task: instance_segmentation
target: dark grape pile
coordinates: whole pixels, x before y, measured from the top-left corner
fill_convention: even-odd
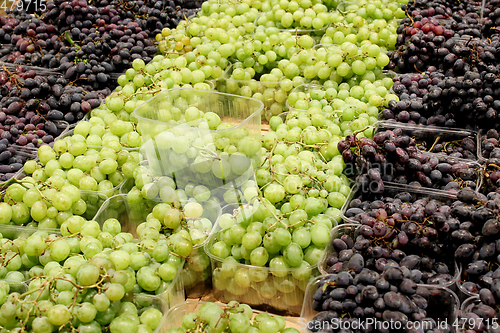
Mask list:
[[[500,269],[496,269],[490,278],[489,285],[484,287],[479,290],[479,299],[469,299],[465,307],[463,315],[463,322],[464,328],[469,329],[466,333],[473,332],[488,332],[495,333],[499,331],[499,329],[495,323],[498,315],[498,304],[500,300]]]
[[[422,187],[456,191],[462,188],[468,187],[476,189],[479,181],[479,164],[469,163],[443,155],[430,154],[421,151],[417,146],[415,139],[404,133],[402,128],[397,128],[393,130],[387,130],[376,133],[372,139],[359,139],[351,135],[339,142],[338,147],[349,170],[360,170],[364,173],[359,176],[358,180],[362,188],[369,189],[376,193],[380,193],[384,190],[383,181]]]
[[[8,18],[0,18],[0,40],[5,44],[2,50],[0,60],[9,63],[27,65],[50,69],[63,74],[65,79],[89,91],[116,87],[116,81],[111,79],[111,74],[119,74],[130,67],[133,60],[139,58],[147,64],[158,51],[153,38],[163,30],[177,26],[180,20],[195,14],[201,3],[194,1],[119,1],[95,1],[89,4],[87,1],[77,0],[68,1],[55,0],[46,2],[46,11],[38,11],[39,18],[27,16],[25,12],[11,12]]]
[[[439,331],[435,330],[436,324],[431,309],[437,305],[433,297],[440,296],[440,290],[418,285],[414,280],[419,280],[419,273],[414,273],[406,266],[401,266],[393,261],[382,259],[377,260],[378,264],[376,268],[370,269],[360,254],[354,254],[346,261],[345,270],[323,277],[319,283],[319,287],[313,296],[312,308],[319,312],[307,325],[311,332],[342,332],[343,330],[336,329],[332,323],[338,324],[343,320],[347,321],[343,325],[354,327],[362,323],[368,325],[367,332],[390,332],[390,330],[371,324],[368,318],[382,321],[405,322],[411,321],[430,322],[425,332],[447,332],[451,331],[451,325]],[[355,241],[349,237],[344,237],[344,240],[338,239],[338,245],[347,247],[346,242],[355,247],[362,246],[358,240]],[[443,299],[439,304],[441,314],[445,313],[444,309],[454,306]],[[347,330],[351,333],[355,330]]]
[[[93,109],[99,106],[117,85],[116,77],[130,67],[133,59],[142,59],[147,64],[158,51],[154,37],[166,29],[176,27],[180,20],[194,15],[201,6],[201,1],[195,0],[129,1],[108,0],[92,1],[71,0],[73,1],[52,0],[45,3],[45,7],[35,6],[34,2],[23,1],[7,11],[7,17],[0,17],[0,59],[4,64],[0,72],[0,182],[10,179],[22,166],[26,160],[36,158],[36,148],[43,144],[52,144],[65,128],[64,123],[73,124],[81,120]]]
[[[496,307],[490,308],[494,302],[490,294],[498,292],[500,272],[496,264],[500,257],[498,235],[500,231],[499,213],[500,193],[491,193],[486,196],[467,188],[458,192],[456,197],[445,192],[408,191],[403,187],[386,187],[383,195],[362,191],[360,197],[352,200],[345,213],[347,219],[357,223],[340,226],[332,232],[333,238],[325,265],[326,272],[332,274],[320,281],[318,289],[314,295],[313,307],[318,313],[308,325],[320,327],[317,323],[334,318],[361,318],[371,317],[403,321],[414,320],[427,320],[427,313],[413,297],[427,295],[421,284],[450,285],[457,279],[454,258],[463,266],[461,288],[471,293],[479,293],[481,301],[489,307],[476,306],[472,312],[484,319],[497,315]],[[443,308],[438,312],[443,316]],[[415,303],[416,307],[408,305]]]
[[[358,252],[362,245],[369,247],[381,247],[377,255],[401,267],[401,262],[393,257],[396,252],[405,258],[413,256],[421,262],[425,259],[449,270],[454,267],[451,257],[462,266],[459,286],[464,295],[479,295],[479,299],[462,313],[465,320],[498,318],[499,277],[500,251],[499,234],[500,172],[499,122],[500,100],[500,11],[498,1],[486,1],[481,20],[481,2],[467,1],[460,2],[441,0],[434,1],[416,0],[403,7],[409,16],[401,21],[398,31],[398,42],[395,50],[388,53],[391,59],[387,67],[400,73],[394,79],[393,92],[399,97],[399,101],[390,101],[380,116],[394,127],[380,126],[372,140],[349,135],[337,145],[351,175],[356,175],[363,194],[361,198],[352,201],[345,213],[347,219],[360,224],[353,246]],[[441,190],[446,190],[445,195],[457,196],[442,202],[423,195],[417,198],[402,193],[395,195],[387,192],[388,182]],[[479,146],[473,136],[451,140],[443,139],[446,128],[454,127],[480,132]],[[346,267],[341,264],[340,247],[333,245],[334,250],[329,259],[329,271],[337,273]],[[495,332],[499,330],[483,326],[465,325],[463,330]],[[360,253],[366,262],[372,259],[372,252]],[[422,277],[429,273],[426,266],[418,268]],[[426,138],[420,136],[430,127],[435,129]],[[448,262],[438,263],[437,259],[448,258]],[[367,265],[368,268],[383,274],[381,270]],[[411,133],[409,127],[419,129]]]
[[[400,128],[404,134],[412,137],[415,141],[416,145],[419,150],[448,156],[454,158],[474,161],[478,160],[478,132],[459,129],[446,129],[437,127],[432,125],[414,124],[403,124],[398,121],[393,120],[391,121],[383,121],[378,124],[379,131],[386,129],[392,130],[396,128]]]
[[[397,50],[388,53],[392,59],[387,68],[396,69],[405,74],[395,78],[394,92],[400,96],[400,102],[392,102],[383,113],[384,119],[395,119],[401,122],[411,122],[432,125],[478,129],[498,129],[500,104],[500,67],[499,63],[500,51],[499,19],[498,0],[486,2],[482,23],[480,18],[481,2],[417,1],[409,3],[406,9],[409,17],[402,20],[399,30]]]

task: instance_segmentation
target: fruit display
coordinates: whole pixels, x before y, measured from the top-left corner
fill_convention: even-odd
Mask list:
[[[373,332],[401,331],[440,332],[449,332],[460,325],[456,320],[458,312],[459,301],[456,295],[447,288],[424,285],[411,285],[398,267],[388,267],[380,272],[365,268],[359,273],[350,273],[346,271],[319,277],[308,288],[307,302],[313,304],[310,309],[304,308],[300,318],[306,321],[305,328],[310,332],[341,331],[336,327],[366,327]],[[384,323],[393,323],[384,326]]]
[[[500,32],[498,1],[358,0],[206,0],[119,1],[115,0],[49,0],[34,4],[22,0],[0,20],[0,258],[0,332],[143,332],[234,332],[291,333],[302,332],[497,332],[499,271],[500,136],[498,123],[500,106]],[[352,326],[373,321],[366,330]],[[193,298],[218,302],[189,302]]]

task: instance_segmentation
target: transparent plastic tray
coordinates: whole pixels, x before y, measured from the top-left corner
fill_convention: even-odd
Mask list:
[[[184,315],[191,313],[197,313],[201,306],[207,302],[195,301],[188,301],[171,308],[165,318],[163,327],[162,328],[162,332],[166,332],[173,328],[182,326],[182,319]],[[299,322],[294,319],[290,318],[284,318],[286,322],[286,328],[294,328],[298,330],[302,333],[303,331]],[[227,306],[226,304],[216,303],[221,309],[225,309]],[[253,310],[254,316],[262,312],[257,310]]]
[[[41,231],[45,232],[50,235],[50,234],[61,235],[60,229],[40,229],[37,227],[32,227],[12,225],[0,225],[0,233],[4,238],[12,240],[19,238],[27,238],[36,232]]]
[[[115,195],[119,194],[121,189],[127,181],[125,178],[121,183],[114,187],[108,190],[104,191],[98,191],[80,190],[80,195],[81,199],[85,201],[86,205],[86,210],[81,216],[88,220],[92,219],[96,214],[107,199]],[[27,176],[24,172],[24,166],[13,178],[8,181],[4,183],[0,183],[0,189],[6,188],[13,183],[13,179],[20,180]]]
[[[301,313],[302,301],[307,283],[314,277],[320,274],[317,264],[311,266],[308,270],[309,274],[305,274],[300,280],[296,278],[297,274],[303,274],[305,270],[300,268],[280,269],[272,269],[268,267],[260,267],[227,261],[213,255],[210,251],[212,245],[216,242],[217,234],[221,229],[217,223],[214,231],[205,245],[205,251],[210,258],[212,269],[212,285],[213,289],[212,294],[216,300],[225,303],[235,300],[241,303],[245,303],[260,310],[283,314],[289,316],[297,316]],[[239,285],[233,276],[239,272],[249,275],[248,285]],[[232,270],[233,275],[226,277],[221,274],[221,268],[225,268],[229,266]],[[223,213],[232,213],[236,207],[235,205],[228,205],[223,208]]]
[[[349,211],[353,199],[358,199],[362,201],[371,200],[377,200],[383,197],[393,197],[400,193],[407,192],[411,194],[413,202],[421,198],[427,197],[438,200],[444,204],[450,204],[456,200],[456,195],[447,191],[430,189],[422,187],[415,187],[388,182],[384,182],[384,194],[375,194],[369,189],[364,188],[358,183],[353,193],[352,198],[349,202],[346,202],[345,210],[343,210],[343,216],[346,220],[346,223],[356,224],[360,223],[354,218],[360,212],[357,210]]]
[[[387,121],[381,121],[377,123],[377,131],[390,130],[401,128],[405,134],[410,136],[416,140],[417,146],[420,150],[441,155],[444,155],[459,161],[463,160],[467,162],[480,160],[481,153],[480,140],[478,133],[474,131],[456,128],[447,128],[432,126],[423,126]],[[474,158],[466,159],[459,157],[450,156],[445,150],[448,144],[459,144],[466,138],[471,139],[476,146],[475,151],[472,151]]]
[[[318,84],[303,84],[294,88],[290,93],[303,93],[307,95],[309,95],[312,90],[317,89],[322,90],[323,88],[324,87]],[[290,105],[290,104],[287,97],[286,106],[286,108],[290,111],[308,111],[296,108]]]
[[[283,90],[280,85],[280,82],[276,81],[268,82],[270,81],[263,82],[255,79],[247,80],[236,80],[232,78],[233,66],[230,67],[221,78],[214,81],[216,91],[241,96],[248,96],[258,98],[263,102],[264,106],[262,113],[262,120],[268,120],[273,116],[278,115],[289,110],[287,109],[286,102],[289,91]]]
[[[318,264],[318,267],[322,275],[329,275],[328,268],[327,259],[332,253],[336,252],[333,246],[333,242],[335,239],[339,239],[344,235],[348,235],[354,240],[358,235],[358,231],[361,225],[358,223],[348,223],[339,225],[333,228],[331,232],[331,239],[322,255]],[[452,279],[446,283],[442,284],[433,284],[433,286],[443,287],[448,288],[454,288],[456,281],[460,278],[461,270],[459,266],[453,261],[451,268],[450,266]]]
[[[80,194],[81,198],[86,202],[87,206],[85,213],[82,216],[87,219],[92,219],[103,205],[105,201],[115,195],[119,194],[120,189],[126,180],[125,180],[120,184],[107,191],[94,191],[80,190]]]
[[[131,233],[136,238],[137,236],[136,229],[139,224],[146,221],[146,217],[152,210],[154,206],[154,203],[144,201],[141,203],[134,205],[128,203],[125,195],[114,195],[105,201],[98,212],[92,219],[97,222],[102,226],[107,219],[111,218],[115,218],[120,221],[122,228],[122,232]],[[185,264],[184,260],[181,264],[180,268],[167,290],[161,294],[157,296],[164,300],[170,306],[178,304],[184,301],[185,298],[182,274]]]
[[[496,312],[496,316],[492,318],[484,317],[480,314],[486,312],[483,310],[479,310],[478,312],[474,312],[474,307],[483,304],[478,296],[473,296],[464,300],[461,305],[459,319],[457,327],[457,331],[464,332],[498,332],[498,305],[493,307]],[[471,316],[472,313],[476,316]],[[479,318],[475,317],[478,316]]]
[[[468,290],[464,287],[464,283],[467,281],[463,279],[462,275],[457,281],[457,288],[460,296],[463,298],[479,297],[479,293],[476,293]],[[465,269],[461,263],[457,263],[458,266],[463,270],[465,275]],[[475,282],[473,283],[478,286],[480,288],[482,288],[482,286]]]
[[[205,91],[193,89],[178,88],[165,91],[138,106],[133,114],[138,120],[138,128],[142,134],[144,143],[140,150],[153,174],[172,177],[177,182],[187,181],[212,188],[216,188],[232,184],[240,184],[248,179],[249,174],[253,173],[253,168],[260,163],[261,128],[260,115],[264,105],[259,100],[213,91]],[[195,127],[196,121],[182,119],[183,123],[168,120],[173,113],[180,121],[184,116],[187,109],[195,106],[199,111],[216,113],[222,122],[217,130],[212,130]],[[220,127],[228,126],[224,129]]]
[[[466,314],[471,312],[472,309],[475,305],[480,303],[480,299],[479,296],[475,295],[477,296],[471,296],[467,298],[461,303],[460,310],[460,317],[465,319],[466,318]]]
[[[428,293],[429,296],[426,311],[428,317],[440,322],[446,321],[448,325],[450,325],[452,332],[455,333],[453,325],[458,320],[460,309],[460,303],[458,297],[450,289],[438,286],[422,285],[417,285],[421,292]],[[313,297],[316,291],[320,288],[326,288],[328,285],[328,279],[331,275],[324,275],[316,278],[309,283],[306,290],[301,318],[301,323],[305,327],[307,332],[311,331],[307,329],[308,324],[319,312],[313,309],[313,304],[314,300]],[[321,330],[317,332],[325,332]]]
[[[311,90],[318,90],[325,91],[324,85],[317,83],[325,80],[314,80],[307,83],[303,84],[296,87],[289,93],[289,97],[293,93],[304,93],[306,96],[306,100],[311,100],[310,95]],[[387,78],[393,78],[397,75],[395,72],[388,70],[383,70],[378,73],[376,80],[381,80]],[[287,96],[286,106],[289,111],[307,111],[307,109],[301,109],[291,105]],[[336,48],[340,47],[338,45],[317,44],[314,48],[316,50],[323,48],[326,50],[331,47]],[[356,75],[349,79],[349,82],[361,82],[362,77]],[[325,100],[324,102],[329,103],[324,105],[332,105],[333,101],[338,100],[338,96],[329,102]],[[388,93],[392,93],[392,87],[386,91]],[[381,110],[376,118],[380,118]],[[337,88],[337,94],[339,91]],[[323,102],[321,103],[323,106]]]
[[[144,294],[134,294],[129,297],[128,301],[132,301],[136,306],[138,310],[139,317],[146,309],[153,308],[159,310],[163,315],[161,322],[159,323],[157,327],[154,331],[154,333],[159,333],[163,332],[163,328],[166,317],[170,307],[174,305],[174,304],[171,305],[163,299],[161,297]],[[127,301],[126,299],[123,301]]]
[[[105,191],[94,191],[80,190],[81,198],[86,202],[87,206],[86,212],[82,216],[87,219],[90,219],[95,216],[98,211],[105,201],[109,198],[120,193],[120,190],[127,180],[128,179],[124,179],[121,183],[109,190]],[[74,128],[69,128],[66,132],[59,137],[61,140],[74,135]],[[139,151],[139,148],[134,148],[122,147],[121,149],[131,152],[134,151]],[[86,148],[99,150],[103,148],[103,146],[90,146],[90,145]]]
[[[60,135],[57,139],[59,140],[66,139],[66,138],[74,135],[74,128],[79,122],[78,122],[72,125],[76,125],[72,127],[71,124],[66,131]],[[140,147],[126,147],[122,146],[121,149],[124,150],[131,152],[136,151],[138,152],[140,149]],[[99,150],[103,148],[103,146],[88,145],[86,149],[94,149]],[[80,122],[82,121],[89,121],[87,120],[83,120],[83,118]],[[90,114],[88,112],[88,114],[86,116]]]
[[[482,166],[478,161],[459,158],[442,154],[419,151],[428,159],[436,159],[438,163],[449,163],[452,167],[459,164],[466,167],[463,169],[471,169],[473,172],[462,173],[462,171],[457,173],[450,173],[455,177],[454,179],[459,183],[459,189],[453,188],[446,189],[447,185],[443,182],[436,184],[433,183],[433,187],[425,187],[421,184],[422,188],[427,188],[433,190],[446,190],[455,194],[462,188],[469,187],[476,191],[481,190],[482,180]],[[400,130],[404,134],[413,138],[426,135],[423,127],[408,125],[396,125],[392,122],[380,121],[376,123],[374,134],[384,131],[391,130]],[[397,183],[403,185],[408,185],[412,182],[416,182],[417,178],[412,171],[413,178],[408,180],[408,184]],[[383,171],[381,176],[387,175],[394,176],[394,174],[390,174],[387,169]],[[357,165],[356,167],[361,169],[366,173],[366,165],[361,166]],[[396,176],[406,175],[408,171],[406,169],[405,173],[399,172]],[[464,179],[471,182],[467,184],[460,184],[461,183],[465,183]],[[432,128],[430,125],[429,127],[426,128]],[[438,134],[435,130],[434,133]],[[464,131],[464,133],[469,131]]]
[[[176,277],[177,280],[172,290],[173,300],[168,303],[172,304],[184,297],[184,289],[187,297],[201,297],[209,292],[211,283],[211,269],[209,259],[205,252],[204,245],[208,242],[208,238],[200,244],[195,245],[190,256],[186,258],[180,277]],[[158,202],[145,200],[138,204],[129,204],[124,193],[109,198],[102,206],[93,219],[102,225],[108,218],[117,218],[121,223],[123,232],[131,233],[137,238],[136,228],[140,224],[146,221],[147,216]],[[207,217],[215,224],[221,212],[220,207],[216,207],[209,210],[205,209],[203,217]],[[178,291],[182,288],[182,293]],[[214,229],[212,228],[211,235]]]
[[[458,279],[457,282],[457,288],[461,296],[465,298],[474,297],[478,297],[479,294],[477,293],[472,292],[466,289],[463,285],[463,283],[461,279]]]

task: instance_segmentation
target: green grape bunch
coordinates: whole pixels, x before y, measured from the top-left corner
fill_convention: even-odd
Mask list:
[[[155,99],[143,104],[134,112],[139,120],[139,129],[145,141],[142,150],[149,165],[155,173],[178,179],[187,179],[211,187],[217,187],[232,183],[240,184],[246,180],[254,167],[260,162],[261,147],[260,114],[262,103],[254,99],[232,96],[224,94],[186,89],[174,89],[158,95]]]
[[[181,325],[177,327],[170,328],[166,333],[195,333],[216,332],[220,333],[225,332],[234,333],[238,332],[259,333],[298,333],[297,328],[287,327],[289,324],[283,317],[276,315],[272,315],[262,312],[256,314],[248,304],[241,304],[236,301],[231,301],[224,308],[214,303],[208,302],[201,305],[196,313],[192,312],[183,315],[180,321]]]

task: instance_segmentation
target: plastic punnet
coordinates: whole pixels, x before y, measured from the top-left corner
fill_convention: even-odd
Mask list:
[[[193,251],[185,260],[182,267],[172,283],[171,291],[168,292],[174,297],[168,299],[169,305],[176,304],[184,297],[184,287],[188,297],[199,297],[206,294],[210,289],[212,272],[209,257],[205,254],[204,246],[208,241],[208,237],[213,233],[214,227],[207,236],[207,239],[193,247]],[[120,194],[111,197],[104,203],[99,211],[93,219],[101,225],[109,218],[115,218],[119,220],[122,226],[122,232],[127,232],[132,234],[137,238],[138,236],[136,230],[137,226],[146,221],[147,216],[159,202],[148,200],[144,200],[138,204],[131,204],[128,202],[125,194]],[[221,212],[220,207],[206,206],[202,217],[208,218],[214,225]],[[178,291],[182,289],[182,292]]]
[[[423,293],[428,294],[428,304],[426,310],[427,316],[433,319],[437,322],[446,323],[451,327],[451,331],[455,333],[454,324],[456,324],[459,315],[460,303],[458,297],[449,289],[444,287],[420,284],[418,287],[417,293]],[[319,312],[315,310],[313,302],[317,302],[312,298],[319,288],[327,288],[329,284],[329,279],[334,277],[331,275],[323,275],[316,278],[309,283],[306,290],[302,312],[299,321],[305,332],[311,332],[309,324]],[[321,330],[315,332],[322,333],[328,331],[319,329]]]
[[[328,272],[329,266],[327,262],[328,258],[332,253],[336,252],[333,245],[333,241],[340,238],[344,235],[350,236],[353,241],[357,237],[359,233],[359,229],[361,225],[358,223],[348,223],[344,224],[341,224],[333,228],[331,232],[331,239],[326,248],[318,264],[318,268],[322,275],[327,275],[332,272]],[[450,288],[454,288],[455,282],[459,279],[461,272],[461,268],[453,261],[450,274],[453,278],[445,283],[441,284],[431,284],[435,286]],[[347,262],[344,263],[347,265]]]
[[[218,233],[221,229],[217,223],[214,231],[205,246],[205,251],[210,258],[213,272],[212,277],[213,296],[220,302],[226,303],[232,300],[248,304],[258,309],[267,310],[292,316],[297,316],[301,310],[301,303],[307,283],[314,277],[320,274],[316,263],[307,268],[276,269],[243,264],[223,259],[212,254],[211,249],[218,237]],[[231,213],[239,207],[235,205],[228,205],[223,208],[223,213]],[[235,279],[235,275],[247,275],[248,279]]]
[[[195,301],[189,301],[170,308],[166,316],[164,325],[162,328],[162,332],[166,332],[170,329],[182,326],[182,319],[184,315],[191,313],[197,313],[201,306],[207,302]],[[286,328],[294,328],[302,332],[306,332],[300,328],[300,323],[292,318],[284,318],[286,322]],[[221,309],[225,309],[228,304],[216,303]],[[262,312],[257,310],[253,310],[254,316],[255,316]]]
[[[369,200],[377,200],[383,197],[393,197],[401,193],[408,192],[411,196],[411,202],[414,202],[419,199],[427,197],[430,198],[435,199],[444,204],[450,204],[456,200],[456,195],[447,191],[430,189],[421,187],[416,187],[387,182],[384,182],[384,192],[381,194],[375,194],[368,188],[363,188],[361,184],[357,184],[353,193],[352,198],[348,201],[346,201],[345,209],[343,209],[343,214],[346,220],[346,223],[361,223],[356,217],[361,211],[357,209],[352,209],[351,203],[353,199],[364,201]]]
[[[262,13],[258,16],[254,22],[255,28],[254,35],[256,30],[271,28],[275,29],[279,32],[288,32],[294,35],[308,35],[312,37],[319,37],[323,36],[330,25],[330,22],[329,22],[319,29],[299,27],[292,27],[286,28],[281,25],[281,23],[277,26],[266,27],[263,23],[266,18],[267,13]],[[271,21],[273,24],[277,22]]]
[[[125,195],[114,195],[106,200],[103,204],[100,209],[94,217],[93,220],[97,222],[102,226],[107,219],[114,218],[118,219],[120,221],[122,228],[122,232],[131,233],[135,238],[139,237],[137,235],[136,229],[138,225],[146,221],[146,217],[152,210],[155,203],[143,201],[142,203],[134,205],[128,203]],[[182,274],[185,263],[183,260],[176,275],[167,290],[157,296],[166,302],[170,306],[178,304],[184,301],[185,298]]]
[[[456,128],[450,128],[430,126],[415,125],[390,121],[381,121],[377,123],[377,131],[390,130],[397,128],[401,128],[404,134],[408,135],[415,139],[419,150],[440,155],[444,155],[457,160],[465,160],[466,162],[475,161],[479,161],[481,158],[481,154],[480,141],[478,133],[474,131]],[[458,157],[446,151],[448,145],[461,145],[464,139],[471,141],[476,146],[469,158]]]
[[[286,85],[282,85],[279,81],[262,81],[254,79],[248,80],[235,80],[232,76],[234,69],[232,65],[222,77],[214,81],[215,86],[215,90],[226,93],[235,95],[252,97],[260,100],[264,105],[262,113],[262,120],[268,120],[273,116],[278,115],[289,110],[286,105],[287,97],[291,90]]]
[[[144,143],[141,150],[153,174],[173,177],[178,188],[189,182],[214,188],[241,183],[248,180],[254,166],[260,163],[261,131],[260,114],[263,108],[263,103],[255,99],[217,92],[183,88],[178,88],[164,91],[137,107],[133,114],[138,120],[138,127],[143,137]]]

